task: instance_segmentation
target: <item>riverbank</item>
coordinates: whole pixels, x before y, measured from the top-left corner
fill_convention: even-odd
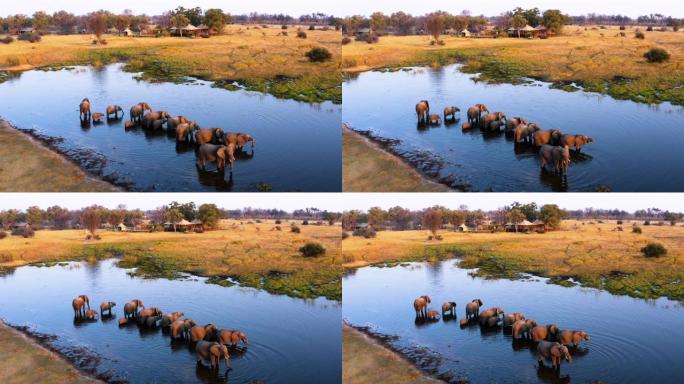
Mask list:
[[[354,42],[343,46],[342,71],[357,72],[372,70],[397,70],[402,67],[427,65],[435,67],[457,62],[465,63],[461,70],[467,73],[478,74],[477,80],[496,83],[521,83],[528,77],[553,83],[555,87],[569,91],[582,90],[607,94],[616,99],[647,103],[658,103],[667,101],[677,105],[684,105],[684,67],[678,64],[684,60],[683,32],[645,32],[645,40],[635,39],[633,27],[622,32],[616,26],[603,29],[566,26],[563,35],[547,39],[485,38],[462,38],[450,36],[441,36],[444,45],[431,45],[429,36],[383,36],[377,44]],[[654,46],[666,49],[672,55],[668,62],[660,64],[651,64],[644,59],[643,54]],[[619,35],[625,31],[625,38]]]
[[[421,175],[413,168],[394,155],[384,150],[366,138],[343,125],[342,133],[343,153],[343,191],[348,192],[439,192],[451,191],[448,187],[432,181]]]
[[[342,334],[342,382],[349,384],[368,384],[381,382],[390,384],[397,383],[409,383],[416,384],[441,382],[427,376],[398,354],[384,347],[361,332],[343,323]]]
[[[0,156],[3,160],[0,166],[0,190],[6,192],[53,192],[64,191],[83,192],[120,191],[117,187],[106,182],[89,177],[81,168],[28,135],[13,128],[5,120],[0,120]],[[49,176],[50,182],[45,182],[45,176]]]
[[[58,354],[47,349],[21,332],[12,328],[0,320],[0,346],[0,359],[2,363],[0,371],[0,382],[9,384],[38,382],[43,383],[72,383],[76,384],[99,383],[100,381],[84,376]]]
[[[528,234],[504,232],[492,233],[471,233],[440,231],[443,241],[427,240],[428,231],[380,231],[375,239],[350,237],[342,242],[342,255],[345,268],[355,268],[370,265],[389,266],[408,261],[435,261],[462,257],[461,266],[465,268],[478,268],[476,275],[486,278],[500,278],[521,279],[525,273],[551,278],[550,283],[568,286],[579,284],[583,286],[601,289],[616,294],[649,299],[664,297],[674,300],[684,300],[684,227],[645,225],[639,223],[643,233],[631,233],[632,223],[624,222],[622,231],[616,231],[618,225],[614,222],[599,223],[595,221],[563,221],[561,230],[538,234]],[[646,258],[639,250],[650,242],[662,243],[669,252],[661,258]]]
[[[322,296],[332,300],[341,300],[340,226],[302,225],[300,221],[296,222],[302,233],[290,232],[290,222],[276,224],[272,221],[227,220],[221,222],[222,229],[203,233],[143,232],[122,232],[100,231],[101,241],[86,241],[84,230],[36,231],[35,237],[29,239],[13,236],[0,240],[0,271],[28,264],[51,265],[59,262],[81,260],[92,262],[111,257],[120,258],[119,266],[126,268],[137,268],[133,274],[145,278],[178,278],[181,272],[208,277],[210,283],[227,286],[237,283],[243,286],[258,288],[271,293],[301,298],[314,298]],[[298,249],[308,242],[319,242],[326,250],[324,255],[316,257],[303,257]]]
[[[216,81],[216,86],[232,90],[242,87],[248,90],[268,93],[277,97],[309,102],[331,101],[340,105],[342,99],[340,65],[341,59],[340,33],[333,30],[306,31],[306,39],[297,38],[297,30],[293,27],[286,31],[289,35],[281,36],[281,26],[270,26],[266,28],[258,26],[227,25],[223,34],[206,39],[198,38],[194,39],[173,37],[145,38],[136,38],[105,35],[106,45],[92,45],[92,35],[45,35],[40,42],[33,44],[19,40],[5,46],[0,53],[0,71],[18,72],[39,68],[47,70],[72,65],[92,65],[97,66],[120,61],[126,63],[125,70],[142,73],[141,78],[151,81],[185,82],[188,76],[208,80]],[[303,54],[317,46],[324,47],[332,53],[332,59],[323,63],[311,63]]]

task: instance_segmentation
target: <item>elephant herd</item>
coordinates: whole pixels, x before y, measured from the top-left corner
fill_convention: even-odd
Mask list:
[[[495,307],[481,311],[483,303],[480,299],[475,299],[465,305],[465,318],[460,320],[461,327],[466,327],[472,324],[479,324],[481,328],[494,329],[501,326],[504,332],[510,332],[514,341],[527,340],[532,342],[536,347],[538,361],[541,367],[546,359],[551,360],[553,368],[559,369],[561,360],[565,359],[569,363],[573,362],[568,345],[576,349],[581,341],[587,341],[591,338],[586,332],[579,330],[562,330],[554,324],[539,325],[534,319],[528,319],[520,312],[505,314],[503,308]],[[439,311],[428,309],[432,299],[425,294],[414,300],[414,308],[417,320],[437,321],[441,318],[445,320],[450,319],[456,320],[456,302],[446,302],[442,304],[441,316]]]
[[[557,129],[544,130],[539,125],[521,117],[507,118],[504,112],[491,112],[485,104],[476,104],[467,109],[467,122],[462,124],[462,130],[466,131],[477,128],[484,132],[503,132],[513,137],[515,145],[528,143],[539,149],[541,168],[547,172],[560,174],[566,177],[570,159],[570,149],[573,148],[578,154],[583,146],[594,141],[590,136],[575,134],[565,134]],[[415,108],[419,124],[428,125],[440,125],[442,121],[441,115],[431,114],[428,100],[422,100],[417,103]],[[443,116],[444,121],[456,122],[458,119],[457,115],[460,109],[454,106],[444,107]]]
[[[125,316],[118,321],[119,327],[124,327],[130,324],[134,324],[149,329],[160,328],[174,340],[181,339],[190,342],[190,346],[194,346],[198,365],[204,360],[208,360],[212,369],[218,369],[222,358],[225,362],[226,368],[230,369],[230,356],[228,346],[235,348],[240,342],[244,345],[248,344],[248,338],[242,331],[236,330],[219,329],[215,324],[197,325],[194,320],[185,317],[183,312],[164,313],[157,307],[146,307],[140,299],[133,299],[124,305],[123,312]],[[82,321],[98,321],[98,312],[90,308],[88,295],[81,295],[73,299],[72,304],[75,320]],[[101,303],[99,314],[100,318],[113,318],[112,310],[117,304],[109,301]]]
[[[174,134],[177,142],[195,146],[196,156],[196,165],[201,171],[205,171],[207,163],[215,163],[217,170],[224,171],[228,161],[231,174],[233,173],[236,151],[242,151],[247,143],[251,144],[252,154],[255,146],[255,139],[248,134],[239,132],[226,132],[221,128],[202,128],[195,122],[182,115],[172,117],[167,111],[153,111],[152,107],[146,102],[140,102],[130,108],[129,114],[131,118],[124,123],[126,129],[138,127],[148,130],[164,130]],[[79,105],[81,123],[89,123],[92,118],[93,123],[99,123],[103,117],[109,121],[122,119],[124,115],[123,109],[117,105],[108,105],[105,113],[91,113],[91,103],[88,98],[84,98]]]

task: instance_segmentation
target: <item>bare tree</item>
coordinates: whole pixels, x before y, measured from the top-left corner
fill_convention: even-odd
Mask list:
[[[81,216],[81,222],[82,226],[88,230],[93,237],[95,238],[96,232],[100,225],[100,210],[96,207],[89,207],[84,210]]]
[[[91,32],[95,34],[98,42],[101,42],[101,36],[105,33],[107,26],[107,15],[103,11],[99,11],[91,14],[88,19],[88,26]]]
[[[442,214],[441,210],[437,208],[429,208],[424,212],[423,217],[423,223],[424,227],[431,231],[433,236],[436,236],[439,229],[441,229],[443,223]]]
[[[444,15],[437,13],[433,13],[428,15],[426,19],[426,28],[435,40],[439,40],[439,36],[443,33],[444,29]]]

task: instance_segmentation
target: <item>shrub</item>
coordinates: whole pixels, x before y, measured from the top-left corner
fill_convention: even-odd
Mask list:
[[[619,28],[619,30],[623,31],[627,29],[626,28],[624,25],[621,25]]]
[[[375,34],[370,34],[366,40],[366,42],[370,44],[377,43],[379,42],[379,36]]]
[[[632,229],[633,234],[634,233],[641,234],[642,232],[642,228],[638,226],[634,226]]]
[[[617,225],[622,225],[623,223],[623,221],[621,220],[617,220]]]
[[[326,250],[320,243],[310,242],[299,248],[299,252],[305,257],[317,257],[325,254]]]
[[[346,45],[350,43],[351,43],[352,40],[348,37],[344,36],[346,37],[343,37],[342,42],[341,40],[342,45]]]
[[[343,231],[342,234],[342,238],[343,240],[349,237],[349,234],[345,231]]]
[[[360,228],[353,231],[353,236],[361,236],[368,239],[371,238],[375,238],[376,236],[376,231],[371,227],[367,227],[365,228]]]
[[[274,228],[278,231],[281,231],[282,230],[281,226],[277,226]]]
[[[275,224],[281,224],[282,223],[281,220],[275,220]]]
[[[0,230],[0,239],[3,239],[7,237],[8,236],[7,232],[3,231]]]
[[[652,26],[648,26],[646,30],[647,31],[653,31],[653,27]]]
[[[651,224],[650,221],[651,220],[645,220],[644,223],[645,226],[647,226]]]
[[[286,31],[282,31],[281,34],[283,36],[288,36],[288,32]]]
[[[10,43],[14,42],[14,38],[10,37],[12,36],[8,36],[0,40],[0,43],[6,44],[10,44]]]
[[[31,43],[35,43],[41,41],[41,37],[39,34],[35,33],[30,33],[32,34],[22,34],[18,36],[18,40],[27,41]]]
[[[294,225],[291,228],[291,232],[296,233],[300,233],[301,231],[301,230],[298,226]]]
[[[635,38],[640,39],[645,39],[645,35],[644,33],[640,31],[636,31],[635,34]]]
[[[665,49],[661,48],[652,48],[644,54],[644,58],[645,57],[649,63],[661,63],[670,59],[670,55]]]
[[[308,220],[303,220],[302,223],[302,225],[309,225],[309,224]]]
[[[299,38],[306,39],[307,37],[307,36],[306,32],[302,31],[298,31],[297,33],[297,37]]]
[[[329,60],[332,56],[329,50],[323,47],[314,47],[305,54],[306,58],[307,56],[311,62],[323,62]]]
[[[658,243],[650,243],[645,246],[645,247],[641,248],[641,252],[647,257],[659,257],[664,255],[668,253],[666,249],[662,244]]]
[[[309,31],[313,31],[315,30],[315,26],[314,25],[310,25],[308,29]]]
[[[287,25],[283,25],[282,24],[281,29],[284,30],[288,29],[288,26]]]

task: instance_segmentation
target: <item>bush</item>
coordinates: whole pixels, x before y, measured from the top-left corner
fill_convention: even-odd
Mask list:
[[[283,36],[288,36],[288,32],[286,31],[282,31],[281,34]]]
[[[641,248],[641,252],[647,257],[659,257],[664,255],[668,253],[666,249],[662,244],[658,243],[650,243],[645,246],[645,247]]]
[[[645,226],[647,226],[651,224],[650,221],[651,220],[645,220],[644,223]]]
[[[632,229],[633,234],[634,233],[641,234],[642,232],[642,228],[638,226],[634,226]]]
[[[277,226],[274,228],[278,231],[281,231],[282,230],[281,226]]]
[[[299,38],[306,39],[307,37],[307,36],[306,32],[302,31],[298,31],[297,33],[297,37]]]
[[[310,242],[299,248],[299,252],[305,257],[317,257],[325,254],[326,250],[320,243]]]
[[[311,62],[323,62],[329,60],[332,56],[329,50],[323,47],[314,47],[305,54],[306,58],[307,56]]]
[[[349,234],[345,231],[343,231],[342,234],[342,238],[343,240],[349,237]]]
[[[288,29],[288,26],[287,25],[283,25],[282,24],[281,29],[284,30]]]
[[[303,220],[302,223],[302,225],[309,225],[309,224],[308,220]]]
[[[652,48],[644,54],[644,58],[645,57],[649,63],[661,63],[666,61],[670,59],[670,55],[665,49],[661,48]]]
[[[27,41],[31,43],[35,43],[41,41],[41,37],[39,34],[35,33],[30,33],[32,34],[22,34],[18,36],[18,40]]]
[[[6,238],[8,236],[7,232],[3,231],[0,230],[0,240]]]
[[[366,40],[366,42],[370,44],[377,43],[379,42],[379,36],[375,34],[372,34],[371,36],[370,34]]]
[[[298,226],[294,225],[291,228],[291,232],[296,233],[301,233],[301,229]]]
[[[371,227],[367,227],[365,228],[360,228],[353,231],[353,236],[361,236],[368,239],[371,238],[375,238],[376,236],[376,231]]]
[[[626,28],[624,25],[621,25],[619,28],[619,30],[623,31],[627,29]]]
[[[644,33],[640,31],[636,31],[635,34],[635,38],[640,39],[645,39],[645,35]]]
[[[10,44],[10,43],[14,42],[14,38],[10,37],[12,36],[8,36],[0,40],[0,43],[6,44]]]
[[[623,223],[623,221],[621,220],[617,220],[617,225],[622,225]]]
[[[648,26],[646,30],[647,31],[653,31],[653,27],[652,26]]]
[[[275,224],[281,224],[281,220],[275,220]]]
[[[346,37],[343,37],[342,42],[341,40],[342,45],[346,45],[350,43],[351,43],[352,40],[348,37],[344,36]]]
[[[314,25],[310,25],[308,29],[309,31],[313,31],[315,30],[315,26]]]

